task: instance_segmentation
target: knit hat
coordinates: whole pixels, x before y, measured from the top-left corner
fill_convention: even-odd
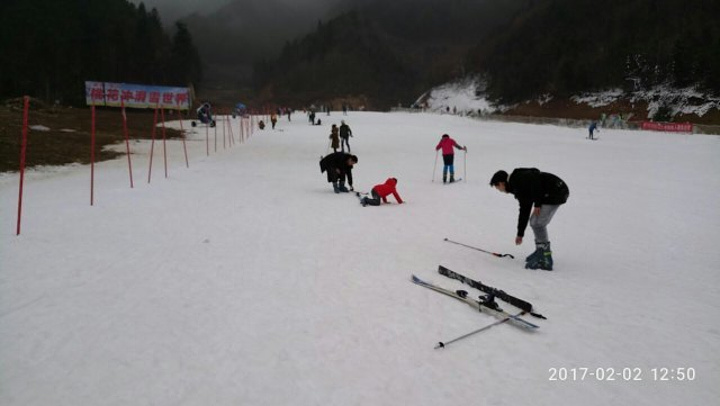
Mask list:
[[[490,186],[494,186],[493,187],[501,182],[507,182],[508,177],[508,173],[503,170],[498,170],[492,177],[490,182]]]

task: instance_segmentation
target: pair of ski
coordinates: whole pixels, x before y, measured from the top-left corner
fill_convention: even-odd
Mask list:
[[[528,302],[522,300],[509,295],[504,292],[473,280],[439,265],[438,272],[446,276],[460,281],[487,293],[487,296],[480,296],[478,301],[468,297],[468,292],[462,290],[454,291],[440,287],[429,282],[424,281],[412,274],[412,282],[423,287],[427,288],[456,299],[469,305],[474,309],[500,319],[496,322],[446,342],[439,342],[435,349],[442,348],[452,343],[460,340],[493,327],[507,322],[528,331],[534,331],[540,327],[520,317],[525,314],[528,313],[536,317],[545,319],[545,317],[537,313],[532,312],[532,305]],[[501,309],[495,301],[495,297],[504,300],[522,310],[517,314],[511,314]]]

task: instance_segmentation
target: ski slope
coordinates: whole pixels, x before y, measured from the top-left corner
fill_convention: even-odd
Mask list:
[[[310,126],[301,114],[279,119],[278,130],[257,131],[247,142],[224,150],[220,131],[217,153],[210,129],[208,157],[204,127],[189,135],[190,168],[186,168],[179,141],[168,141],[168,179],[163,178],[162,144],[156,144],[152,182],[147,183],[149,141],[132,143],[135,187],[130,190],[125,157],[96,165],[95,206],[89,206],[90,167],[39,168],[27,174],[22,235],[15,236],[18,174],[0,176],[0,403],[4,405],[536,405],[712,405],[720,398],[720,249],[720,137],[601,129],[599,142],[587,141],[585,129],[478,121],[448,115],[361,113],[322,115],[323,127]],[[534,166],[562,177],[570,186],[570,197],[549,226],[555,261],[554,272],[525,270],[523,258],[534,250],[530,229],[522,246],[514,246],[518,202],[487,185],[495,170]],[[525,317],[541,328],[532,334],[505,323],[437,351],[433,346],[496,321],[464,304],[409,282],[411,273],[445,288],[475,291],[436,273],[440,264],[531,302],[548,320]],[[356,190],[367,191],[390,176],[398,178],[398,192],[407,203],[362,208],[353,194],[334,194],[317,162],[327,151],[330,125],[344,118],[353,129],[352,152],[360,157],[354,171]],[[436,144],[445,132],[469,149],[456,155],[457,172],[466,182],[444,186],[440,181],[441,161],[432,182]],[[445,237],[517,258],[498,258],[442,241]],[[693,368],[694,380],[679,380],[678,368]]]

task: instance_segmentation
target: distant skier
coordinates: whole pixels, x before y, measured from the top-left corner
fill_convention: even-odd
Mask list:
[[[447,174],[450,173],[449,183],[455,182],[454,175],[454,148],[466,151],[468,148],[459,146],[455,140],[451,138],[448,134],[444,134],[436,147],[436,150],[442,150],[443,160],[444,164],[443,171],[443,183],[447,183]]]
[[[335,193],[354,191],[353,184],[352,171],[354,164],[357,164],[358,160],[357,156],[341,152],[334,152],[321,159],[320,164],[321,173],[327,172],[327,178],[328,182],[332,183]],[[345,185],[346,177],[350,189],[346,188]]]
[[[560,206],[566,202],[569,196],[569,189],[565,182],[555,175],[541,171],[535,168],[516,168],[509,177],[506,171],[500,170],[491,177],[490,185],[502,192],[514,194],[520,205],[517,227],[516,245],[520,245],[523,240],[524,232],[529,222],[533,230],[535,238],[536,250],[526,258],[526,268],[551,271],[553,266],[552,254],[547,230],[547,226]]]
[[[331,141],[331,147],[335,153],[336,151],[337,153],[337,149],[340,148],[339,132],[337,125],[333,124],[331,128],[331,133],[329,137]]]
[[[352,137],[352,132],[350,128],[345,122],[344,120],[341,120],[341,125],[339,128],[339,134],[341,141],[341,151],[345,152],[344,151],[345,144],[346,145],[347,145],[348,152],[350,152],[349,139],[349,137]]]
[[[387,198],[388,195],[392,194],[398,203],[402,205],[403,201],[396,190],[397,180],[396,178],[388,178],[385,183],[376,185],[372,188],[371,192],[372,198],[366,196],[361,198],[361,203],[364,207],[368,205],[375,206],[380,206],[381,202],[388,203]],[[358,192],[358,198],[360,195]]]
[[[592,140],[594,140],[594,131],[598,130],[597,129],[597,122],[593,120],[588,128],[589,134],[588,138]]]
[[[261,120],[258,122],[258,126],[260,130],[264,130],[265,126],[265,124],[263,120]]]
[[[276,113],[272,113],[270,120],[271,120],[271,126],[273,130],[274,130],[278,120],[278,116]]]
[[[212,117],[211,106],[209,102],[205,102],[196,110],[198,119],[202,123],[208,125],[211,127],[215,127],[215,122]],[[195,124],[193,121],[192,125],[195,126]]]

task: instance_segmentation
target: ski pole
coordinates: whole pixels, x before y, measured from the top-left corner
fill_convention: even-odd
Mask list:
[[[465,147],[464,152],[464,173],[463,177],[465,182],[467,182],[467,147]]]
[[[514,256],[510,254],[502,254],[489,251],[479,248],[468,245],[458,242],[450,240],[447,238],[445,238],[444,241],[458,245],[459,245],[472,249],[499,257],[508,257],[514,260]]]
[[[509,316],[495,322],[473,331],[468,333],[461,336],[445,342],[440,342],[433,348],[435,349],[444,348],[452,343],[456,342],[473,335],[489,329],[500,324],[510,321],[509,320],[513,317]],[[519,313],[514,317],[522,316],[525,312],[524,311]]]
[[[434,182],[434,179],[437,165],[438,151],[437,149],[436,151],[436,155],[434,165],[433,173],[432,182]]]

